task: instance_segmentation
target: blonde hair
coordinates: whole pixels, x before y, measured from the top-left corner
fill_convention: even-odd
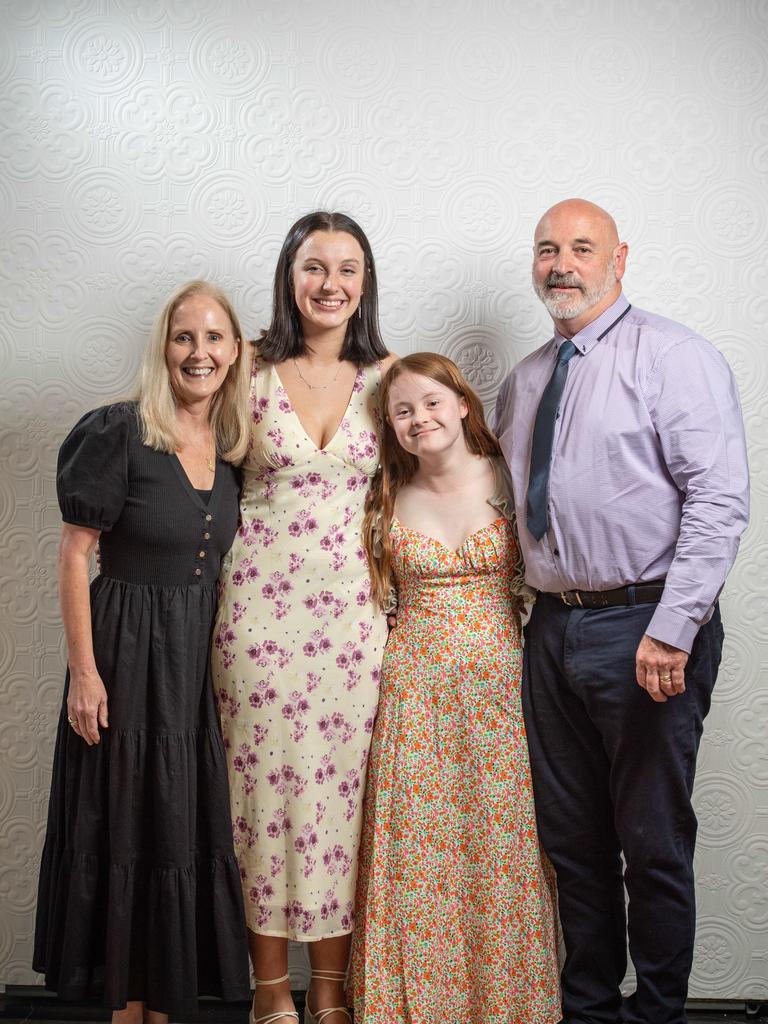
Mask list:
[[[390,532],[396,497],[401,487],[412,479],[418,467],[418,458],[400,446],[388,416],[389,393],[393,384],[403,373],[412,373],[432,379],[465,400],[468,414],[461,421],[467,448],[471,453],[488,457],[501,456],[499,443],[486,424],[481,402],[454,362],[438,353],[423,352],[408,355],[392,363],[382,382],[379,394],[381,424],[380,449],[380,465],[372,480],[366,499],[362,537],[368,560],[371,582],[371,597],[383,609],[388,608],[393,582]]]
[[[246,352],[240,323],[229,299],[220,288],[203,280],[194,280],[185,284],[172,294],[156,319],[143,360],[137,396],[143,443],[154,449],[167,452],[177,451],[182,445],[176,421],[176,400],[171,384],[166,359],[166,351],[171,318],[179,305],[192,295],[204,295],[218,303],[229,318],[238,346],[237,358],[229,369],[222,385],[213,397],[210,413],[210,421],[216,442],[217,453],[226,461],[237,464],[243,459],[247,449],[249,437],[248,398],[250,361]]]

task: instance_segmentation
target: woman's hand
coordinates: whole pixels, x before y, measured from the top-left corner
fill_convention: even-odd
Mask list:
[[[108,706],[107,693],[101,678],[95,670],[76,674],[70,671],[70,682],[67,703],[68,722],[75,732],[83,738],[88,745],[98,744],[100,740],[99,727],[108,728]]]

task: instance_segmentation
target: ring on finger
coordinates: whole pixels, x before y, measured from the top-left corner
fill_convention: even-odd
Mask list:
[[[659,678],[661,683],[666,684],[672,683],[671,682],[671,675],[667,674],[663,675],[659,675],[661,676]]]
[[[76,723],[76,719],[68,715],[67,719],[68,723],[73,727]]]

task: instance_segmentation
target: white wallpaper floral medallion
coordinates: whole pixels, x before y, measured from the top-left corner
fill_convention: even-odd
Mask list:
[[[55,574],[59,518],[54,489],[55,451],[82,411],[129,392],[154,312],[173,287],[191,277],[211,276],[231,291],[250,337],[268,322],[272,273],[283,235],[296,216],[318,206],[344,209],[360,220],[372,240],[379,268],[383,333],[394,351],[441,350],[458,361],[489,409],[508,369],[549,337],[547,316],[530,288],[530,240],[538,215],[560,197],[584,195],[612,210],[631,249],[625,289],[632,302],[690,324],[708,336],[730,361],[741,387],[753,473],[753,518],[722,600],[727,640],[714,708],[707,722],[697,783],[699,928],[690,995],[701,998],[768,999],[768,589],[768,411],[766,248],[768,244],[768,13],[767,0],[423,0],[329,0],[317,5],[295,0],[0,0],[0,547],[0,983],[30,983],[34,905],[64,661]],[[296,985],[309,978],[303,949],[290,958]]]

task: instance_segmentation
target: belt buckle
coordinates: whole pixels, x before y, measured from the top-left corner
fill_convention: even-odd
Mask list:
[[[567,607],[577,607],[584,608],[579,591],[560,591],[560,598]],[[568,598],[568,594],[572,593],[574,596],[577,604],[573,604]]]

